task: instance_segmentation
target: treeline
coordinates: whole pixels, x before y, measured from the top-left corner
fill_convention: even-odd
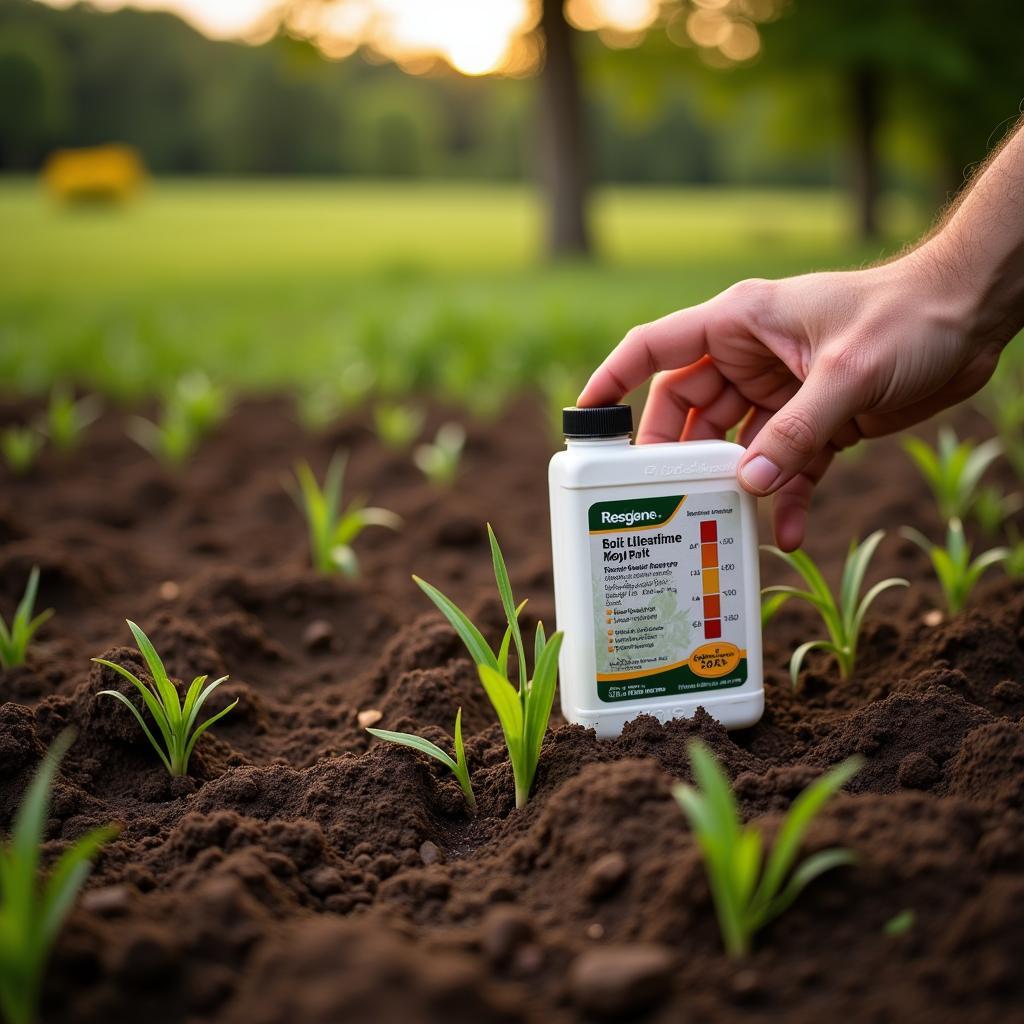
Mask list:
[[[59,11],[29,0],[0,0],[0,170],[34,171],[54,148],[118,141],[135,145],[156,173],[300,174],[517,179],[531,176],[536,93],[532,80],[468,79],[452,72],[413,78],[391,64],[373,65],[358,57],[330,63],[305,44],[283,36],[259,47],[208,40],[174,15],[128,9],[104,14],[82,5]],[[685,93],[661,95],[638,115],[620,102],[620,90],[604,81],[590,91],[587,110],[594,176],[597,180],[648,182],[708,182],[732,176],[723,131],[696,112]],[[739,168],[743,177],[779,177],[778,156],[757,166]],[[802,176],[825,180],[827,160],[809,161],[801,156]]]

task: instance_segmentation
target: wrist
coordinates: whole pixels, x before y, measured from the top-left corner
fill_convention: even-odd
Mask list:
[[[996,244],[980,244],[964,238],[952,221],[898,261],[897,283],[906,297],[923,303],[922,311],[976,349],[992,347],[1000,351],[1024,325],[1024,252],[1010,246],[1003,250]]]

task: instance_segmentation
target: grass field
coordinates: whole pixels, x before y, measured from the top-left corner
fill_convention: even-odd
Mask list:
[[[77,379],[117,395],[152,391],[183,370],[199,367],[233,387],[261,388],[358,379],[388,391],[427,387],[461,398],[537,380],[572,391],[587,367],[633,324],[707,297],[742,276],[777,276],[817,268],[855,265],[883,254],[849,245],[844,196],[823,192],[610,189],[598,194],[594,214],[600,257],[593,265],[550,267],[542,263],[542,210],[526,187],[449,184],[366,184],[319,182],[155,181],[139,200],[122,208],[63,209],[51,201],[35,182],[15,181],[0,185],[0,362],[0,378],[8,389],[38,390],[60,377]],[[896,206],[887,218],[895,241],[921,226],[905,206]]]

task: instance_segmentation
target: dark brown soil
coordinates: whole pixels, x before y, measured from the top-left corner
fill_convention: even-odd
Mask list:
[[[819,500],[810,546],[834,580],[850,537],[880,526],[890,530],[871,575],[905,574],[913,586],[886,594],[870,616],[857,678],[841,684],[827,659],[812,657],[802,690],[791,690],[785,665],[794,644],[821,632],[810,611],[793,602],[767,628],[767,713],[757,728],[728,735],[706,716],[665,726],[641,717],[612,743],[554,718],[530,806],[516,812],[501,736],[459,642],[408,578],[413,571],[438,584],[494,634],[500,623],[483,523],[494,522],[529,618],[553,619],[545,470],[552,443],[541,410],[525,401],[492,425],[472,425],[462,475],[450,495],[432,492],[405,456],[384,453],[358,415],[319,439],[304,435],[283,400],[245,402],[181,475],[164,471],[123,436],[120,413],[105,415],[79,453],[63,462],[51,455],[24,481],[0,474],[0,612],[9,615],[33,563],[42,566],[41,606],[57,609],[24,668],[0,673],[0,815],[6,827],[45,746],[68,724],[79,730],[55,791],[47,856],[98,822],[120,821],[59,941],[45,981],[44,1022],[432,1022],[705,1021],[999,1021],[1021,1019],[1024,997],[1024,589],[993,572],[964,616],[928,626],[938,594],[921,554],[895,532],[905,522],[936,531],[926,493],[895,444],[882,443],[836,467]],[[745,813],[771,830],[794,796],[823,769],[858,751],[868,764],[811,828],[808,849],[839,843],[857,851],[858,864],[818,879],[740,964],[723,956],[701,861],[669,786],[689,776],[685,743],[699,734],[731,773]],[[123,618],[139,620],[177,677],[231,673],[211,704],[242,703],[199,745],[189,779],[170,781],[126,710],[96,693],[119,682],[93,655],[140,666]],[[301,456],[321,470],[335,446],[350,449],[349,489],[404,515],[403,532],[368,531],[357,544],[364,574],[358,582],[322,578],[307,568],[304,527],[280,481]],[[480,813],[469,818],[451,775],[411,751],[370,742],[356,715],[377,709],[384,727],[419,731],[444,744],[460,704]],[[888,935],[885,924],[906,909],[915,915],[909,930]],[[26,412],[14,401],[0,408],[0,421]],[[768,560],[764,577],[782,579],[781,564]]]

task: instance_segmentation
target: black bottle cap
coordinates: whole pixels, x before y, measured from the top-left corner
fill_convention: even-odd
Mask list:
[[[597,439],[621,436],[631,434],[633,429],[632,412],[630,405],[621,404],[617,405],[584,408],[576,407],[565,407],[562,414],[563,432],[567,438],[578,439]]]

